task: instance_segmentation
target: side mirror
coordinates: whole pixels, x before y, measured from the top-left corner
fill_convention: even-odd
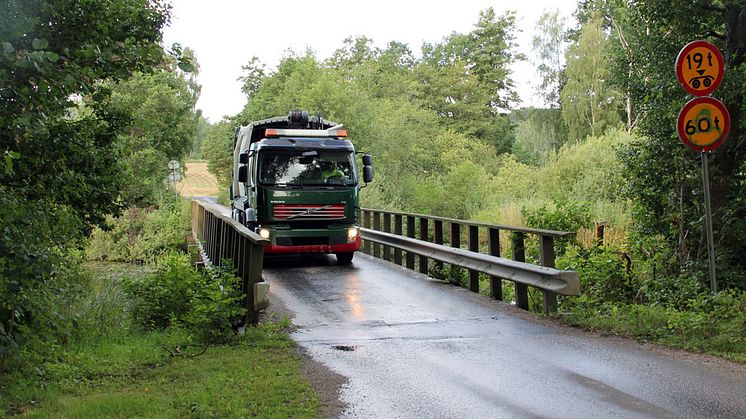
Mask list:
[[[365,183],[369,183],[373,181],[373,167],[369,165],[365,165],[363,168],[363,179]]]
[[[239,156],[239,163],[242,164],[248,164],[249,162],[249,152],[247,151],[242,153]]]
[[[362,161],[364,166],[372,166],[372,156],[368,154],[364,154],[362,157]]]
[[[238,181],[242,183],[248,183],[248,167],[246,166],[240,166],[238,169]]]

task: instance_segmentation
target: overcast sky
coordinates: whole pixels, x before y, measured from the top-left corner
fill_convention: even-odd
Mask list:
[[[194,50],[200,66],[199,83],[203,86],[198,106],[211,122],[218,122],[223,116],[237,114],[246,102],[237,79],[241,74],[241,66],[247,63],[252,56],[256,56],[271,69],[275,68],[287,50],[303,52],[310,47],[321,60],[327,58],[342,45],[346,37],[363,35],[372,38],[376,47],[385,47],[388,42],[394,40],[408,44],[411,50],[418,56],[423,42],[437,42],[453,32],[465,33],[473,29],[480,11],[492,6],[499,16],[509,10],[515,11],[517,16],[519,50],[527,55],[531,54],[530,44],[536,22],[543,11],[557,9],[568,18],[568,24],[575,25],[572,16],[577,0],[519,0],[514,2],[478,0],[439,1],[377,0],[363,3],[352,0],[320,0],[316,1],[278,0],[251,1],[245,0],[173,0],[173,22],[164,32],[164,41],[167,46],[177,42]],[[515,65],[513,76],[524,105],[539,105],[540,101],[533,96],[537,76],[532,65],[526,62]]]

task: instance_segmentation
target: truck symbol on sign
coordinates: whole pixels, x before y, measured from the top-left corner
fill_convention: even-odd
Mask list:
[[[702,83],[705,87],[710,87],[713,81],[714,81],[714,77],[707,75],[703,76],[694,77],[688,81],[693,88],[698,89]]]

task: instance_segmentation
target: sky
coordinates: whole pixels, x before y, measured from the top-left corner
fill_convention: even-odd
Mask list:
[[[197,80],[203,86],[197,106],[211,122],[218,122],[225,116],[241,112],[246,100],[238,80],[242,73],[241,67],[254,55],[270,69],[275,69],[284,55],[290,50],[301,53],[310,48],[321,61],[331,56],[347,37],[365,36],[374,40],[374,46],[384,48],[389,41],[394,40],[408,44],[417,57],[423,42],[437,43],[453,32],[465,33],[471,31],[478,20],[479,12],[493,6],[498,16],[509,10],[516,11],[519,51],[531,57],[531,40],[537,20],[544,11],[557,9],[568,18],[568,25],[575,25],[572,15],[578,0],[520,0],[515,2],[479,0],[422,1],[418,0],[380,0],[361,2],[353,0],[320,0],[316,1],[276,0],[253,1],[247,0],[172,0],[172,22],[164,31],[164,42],[167,47],[176,42],[194,50],[200,69]],[[523,106],[541,105],[541,100],[535,94],[537,75],[531,62],[522,62],[513,66],[513,77]]]

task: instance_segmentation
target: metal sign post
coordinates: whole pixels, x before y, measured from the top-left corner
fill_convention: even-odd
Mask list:
[[[717,289],[715,255],[713,226],[710,193],[709,173],[707,152],[701,152],[703,184],[705,207],[706,232],[708,249],[709,267],[709,272],[711,292],[715,293]]]

